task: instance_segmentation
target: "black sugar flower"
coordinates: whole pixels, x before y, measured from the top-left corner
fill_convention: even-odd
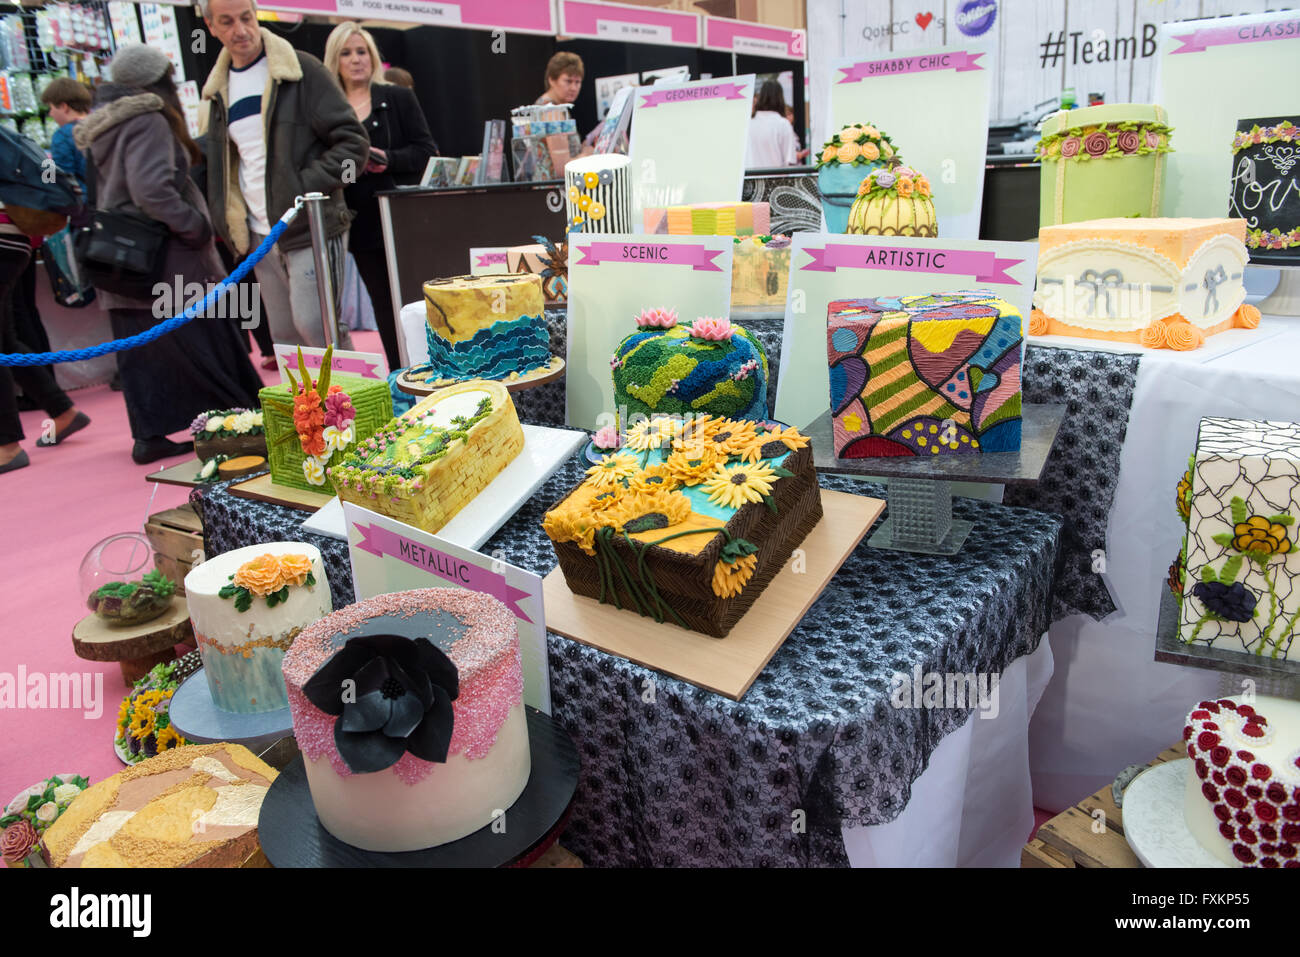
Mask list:
[[[458,669],[445,653],[425,638],[411,639],[386,634],[352,638],[302,686],[305,696],[325,713],[338,716],[334,729],[335,743],[348,768],[355,773],[376,772],[394,765],[407,751],[424,760],[441,763],[446,760],[453,729],[453,702],[458,696]]]
[[[1204,604],[1208,611],[1228,621],[1245,622],[1252,620],[1258,599],[1256,595],[1239,582],[1230,585],[1219,582],[1202,582],[1195,584],[1191,593]]]

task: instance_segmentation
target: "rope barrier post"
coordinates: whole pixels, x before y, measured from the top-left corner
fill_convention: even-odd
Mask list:
[[[327,242],[324,224],[324,204],[329,197],[319,192],[308,192],[301,197],[308,212],[310,234],[315,265],[315,270],[322,322],[324,329],[324,342],[327,347],[335,344],[337,333],[337,318]]]

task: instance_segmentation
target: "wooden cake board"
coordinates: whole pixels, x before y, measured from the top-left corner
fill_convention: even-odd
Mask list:
[[[797,548],[802,549],[803,572],[797,574],[791,566],[800,555],[794,554],[727,636],[720,639],[638,615],[635,610],[621,609],[571,592],[558,565],[542,582],[547,630],[739,701],[887,506],[884,500],[822,489],[823,518]]]
[[[311,492],[287,486],[273,484],[271,474],[267,472],[242,482],[232,483],[227,489],[236,496],[288,507],[307,512],[316,512],[335,497],[332,488],[327,492]]]
[[[195,643],[186,598],[174,594],[171,606],[163,615],[135,626],[115,626],[105,621],[92,612],[77,623],[71,634],[75,653],[85,660],[119,662],[125,683],[130,686],[157,664],[169,662],[176,658],[174,645]]]
[[[486,380],[500,383],[511,393],[530,390],[556,381],[564,375],[567,362],[560,356],[551,356],[546,365],[513,379],[498,379]],[[433,383],[413,380],[403,371],[395,380],[397,388],[401,391],[418,398],[426,397],[439,390],[471,380],[437,380]]]

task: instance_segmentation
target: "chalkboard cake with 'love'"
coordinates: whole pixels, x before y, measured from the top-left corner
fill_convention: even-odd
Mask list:
[[[505,815],[523,791],[531,773],[531,758],[523,700],[522,662],[515,615],[503,602],[485,593],[456,588],[429,588],[382,595],[341,609],[303,631],[283,661],[295,736],[302,752],[312,800],[321,824],[337,839],[363,850],[389,852],[417,850],[459,840]]]
[[[1233,162],[1228,216],[1246,219],[1247,229],[1245,243],[1252,261],[1300,265],[1300,116],[1239,119],[1232,146]]]
[[[827,340],[835,454],[842,458],[924,456],[1018,451],[1021,441],[1021,393],[1022,318],[1013,305],[984,290],[965,290],[935,294],[833,301],[828,305]]]
[[[711,414],[730,418],[762,421],[768,417],[767,398],[768,360],[760,341],[749,332],[725,318],[698,318],[689,324],[679,322],[675,309],[649,307],[634,318],[638,329],[622,340],[611,359],[615,406],[625,428],[633,418],[659,414],[682,415]]]

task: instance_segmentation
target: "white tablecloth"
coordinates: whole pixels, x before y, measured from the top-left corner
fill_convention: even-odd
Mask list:
[[[1160,597],[1169,566],[1179,552],[1183,532],[1174,507],[1175,487],[1195,446],[1200,418],[1207,415],[1292,421],[1300,419],[1300,319],[1266,316],[1250,345],[1207,359],[1195,352],[1143,351],[1120,466],[1120,481],[1110,515],[1105,577],[1119,610],[1100,623],[1081,615],[1056,622],[1049,636],[1057,667],[1030,727],[1030,752],[1036,805],[1057,812],[1105,785],[1127,764],[1144,764],[1179,738],[1188,709],[1205,695],[1218,692],[1218,672],[1154,662],[1154,639]]]
[[[910,801],[900,815],[888,824],[842,829],[849,862],[856,867],[893,867],[1018,866],[1022,847],[1033,827],[1033,797],[1030,785],[1027,731],[1030,721],[1053,672],[1053,652],[1045,639],[1034,653],[1017,659],[1000,677],[997,717],[984,718],[975,710],[962,728],[947,735],[932,754],[929,766],[913,784]]]

